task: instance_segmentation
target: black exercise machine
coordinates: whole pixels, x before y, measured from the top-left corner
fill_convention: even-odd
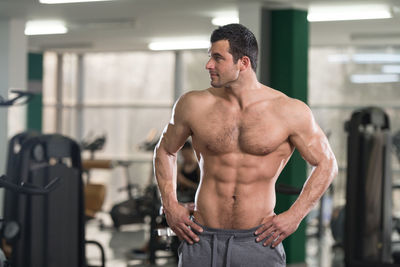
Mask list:
[[[398,160],[399,164],[400,162],[400,131],[398,131],[393,135],[392,139],[394,151]],[[394,218],[394,227],[399,235],[400,233],[400,218],[396,217],[398,218]],[[400,263],[400,249],[399,251],[397,247],[397,250],[393,252],[393,256],[394,260],[396,263]],[[400,183],[396,183],[398,184],[393,184],[393,190],[400,190]],[[395,247],[399,245],[400,243],[400,241],[396,241],[392,244],[394,244],[394,249],[392,250],[395,250]]]
[[[24,183],[18,184],[14,184],[8,181],[10,179],[4,175],[0,177],[0,187],[11,191],[19,194],[36,195],[46,195],[58,187],[60,179],[54,178],[50,183],[43,187],[38,187],[31,184]],[[19,234],[20,230],[20,225],[15,221],[9,221],[2,219],[0,221],[0,238],[2,239],[4,238],[7,242],[11,242],[17,238]],[[5,267],[12,266],[11,264],[5,257],[2,249],[0,249],[0,252],[3,258],[0,261],[0,266]]]
[[[18,237],[8,243],[12,248],[10,261],[13,267],[67,267],[71,266],[78,267],[87,267],[85,255],[85,244],[94,244],[98,246],[102,254],[102,266],[105,266],[105,257],[101,245],[96,242],[86,242],[85,237],[83,184],[81,175],[82,171],[79,145],[69,138],[59,135],[44,135],[25,133],[17,135],[10,140],[7,170],[7,179],[2,183],[18,185],[22,183],[34,187],[42,188],[55,183],[53,177],[58,177],[59,185],[45,195],[24,195],[9,191],[5,192],[4,215],[6,221],[15,221],[21,226]]]
[[[345,263],[347,267],[366,266],[376,267],[391,266],[400,266],[393,263],[392,254],[392,187],[391,158],[391,141],[389,117],[381,108],[370,107],[354,111],[349,122],[345,123],[345,129],[348,133],[347,174],[346,204],[345,211],[345,230],[344,241]]]

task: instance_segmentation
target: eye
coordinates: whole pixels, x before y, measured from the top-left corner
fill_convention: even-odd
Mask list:
[[[223,59],[222,58],[221,56],[220,56],[214,56],[214,58],[217,62]]]

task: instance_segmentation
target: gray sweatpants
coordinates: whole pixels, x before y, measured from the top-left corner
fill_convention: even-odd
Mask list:
[[[286,257],[282,243],[275,248],[269,246],[264,247],[262,242],[256,243],[254,232],[258,227],[246,230],[236,230],[214,229],[200,225],[203,229],[202,233],[195,233],[199,236],[200,241],[191,245],[183,240],[178,250],[179,258],[179,262],[178,267],[231,267],[281,267],[286,266]]]

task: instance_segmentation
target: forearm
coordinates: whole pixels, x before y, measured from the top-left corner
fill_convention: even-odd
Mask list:
[[[155,152],[154,163],[155,175],[160,192],[162,202],[164,209],[168,209],[172,206],[178,203],[176,193],[176,154],[168,153],[165,149],[161,148],[157,148]]]
[[[310,176],[305,183],[301,192],[298,198],[293,205],[289,209],[300,221],[306,216],[317,203],[321,197],[327,189],[338,172],[336,160],[335,161],[334,157],[330,159],[326,159],[322,161],[315,167]]]

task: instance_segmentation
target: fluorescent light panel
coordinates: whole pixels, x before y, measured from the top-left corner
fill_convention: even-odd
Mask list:
[[[347,63],[351,61],[360,64],[370,64],[374,63],[378,64],[391,63],[400,63],[400,54],[381,54],[373,53],[369,54],[365,53],[367,54],[356,54],[352,55],[340,54],[336,54],[328,55],[328,62],[335,63]]]
[[[158,51],[163,50],[179,50],[200,49],[205,49],[209,48],[210,43],[207,41],[201,40],[197,40],[199,41],[174,41],[154,42],[150,43],[148,47],[149,47],[150,50],[154,50]]]
[[[236,17],[216,17],[212,19],[212,24],[216,26],[221,26],[233,23],[239,23],[239,18],[235,16]]]
[[[68,30],[63,21],[29,21],[26,23],[25,30],[25,35],[41,35],[60,34],[64,34],[68,32]]]
[[[94,2],[109,1],[113,1],[111,0],[39,0],[40,3],[45,4],[61,4],[72,3],[89,2]]]
[[[322,21],[332,21],[353,20],[376,19],[384,19],[392,17],[390,10],[388,6],[383,4],[366,4],[364,5],[354,5],[332,6],[325,5],[313,6],[310,7],[307,19],[311,22]]]
[[[399,82],[400,80],[400,79],[399,75],[393,74],[353,74],[355,75],[351,75],[350,79],[352,83],[360,84],[371,83],[390,83]]]
[[[357,63],[393,63],[400,62],[400,55],[398,54],[357,54],[353,55],[353,61]]]

